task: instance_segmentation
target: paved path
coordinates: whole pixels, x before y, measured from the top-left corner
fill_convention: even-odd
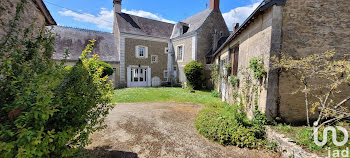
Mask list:
[[[245,158],[262,157],[266,158],[273,157],[277,156],[267,152],[254,150],[242,149],[233,146],[225,147],[210,141],[198,134],[193,123],[195,116],[199,111],[202,105],[186,104],[164,103],[131,103],[129,104],[118,104],[110,113],[106,120],[107,128],[102,131],[92,135],[92,144],[86,148],[90,157],[177,157],[230,157]]]

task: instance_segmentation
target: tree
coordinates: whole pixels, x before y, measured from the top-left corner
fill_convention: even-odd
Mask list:
[[[299,59],[295,59],[282,53],[282,55],[279,61],[276,57],[271,58],[276,68],[282,68],[282,70],[290,72],[298,80],[300,84],[295,93],[304,93],[308,126],[310,126],[309,109],[314,113],[319,112],[317,119],[312,126],[317,127],[350,117],[349,106],[344,106],[350,99],[350,94],[346,94],[346,90],[344,93],[344,89],[349,89],[350,84],[350,62],[347,58],[347,56],[342,56],[336,59],[335,56],[335,50],[319,54],[315,54]],[[344,96],[345,94],[347,97],[341,99],[337,96]]]
[[[0,109],[0,153],[1,157],[65,157],[74,156],[78,150],[87,145],[89,134],[103,128],[104,119],[112,107],[110,103],[113,93],[112,83],[108,81],[108,76],[102,76],[103,66],[98,66],[91,70],[91,65],[100,62],[96,56],[90,59],[86,58],[87,54],[91,52],[94,45],[94,41],[85,48],[79,61],[72,68],[64,68],[64,62],[58,63],[50,58],[54,52],[54,35],[47,30],[41,30],[39,34],[33,34],[32,28],[28,28],[21,32],[16,24],[20,21],[25,0],[22,0],[17,9],[15,18],[10,23],[11,29],[7,34],[0,42]]]

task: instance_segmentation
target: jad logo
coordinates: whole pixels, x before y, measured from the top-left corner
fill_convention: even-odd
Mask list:
[[[319,142],[317,132],[318,134],[318,128],[315,128],[314,131],[314,143],[319,146],[321,147],[325,145],[327,143],[327,139],[328,131],[331,131],[332,133],[332,141],[334,145],[339,146],[343,146],[348,142],[349,138],[349,134],[347,130],[343,127],[337,126],[335,128],[330,126],[327,126],[323,131],[323,139],[321,143],[320,140]],[[328,157],[338,157],[342,156],[343,157],[349,157],[349,148],[347,148],[344,150],[334,150],[332,151],[329,147],[328,149]],[[337,139],[336,128],[339,130],[339,131],[343,132],[344,136],[344,139],[340,142],[339,143]]]

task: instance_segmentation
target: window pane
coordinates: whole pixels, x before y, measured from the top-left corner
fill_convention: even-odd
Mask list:
[[[143,57],[144,55],[144,48],[142,47],[140,47],[139,54],[140,57]]]

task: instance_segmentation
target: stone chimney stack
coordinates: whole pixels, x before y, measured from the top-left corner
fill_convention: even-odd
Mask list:
[[[239,27],[239,23],[234,23],[233,26],[233,32],[234,34],[237,30],[238,32]]]
[[[114,7],[114,11],[118,13],[121,13],[121,6],[122,0],[113,0]]]
[[[220,0],[210,0],[210,9],[211,9],[219,11],[220,9]]]

